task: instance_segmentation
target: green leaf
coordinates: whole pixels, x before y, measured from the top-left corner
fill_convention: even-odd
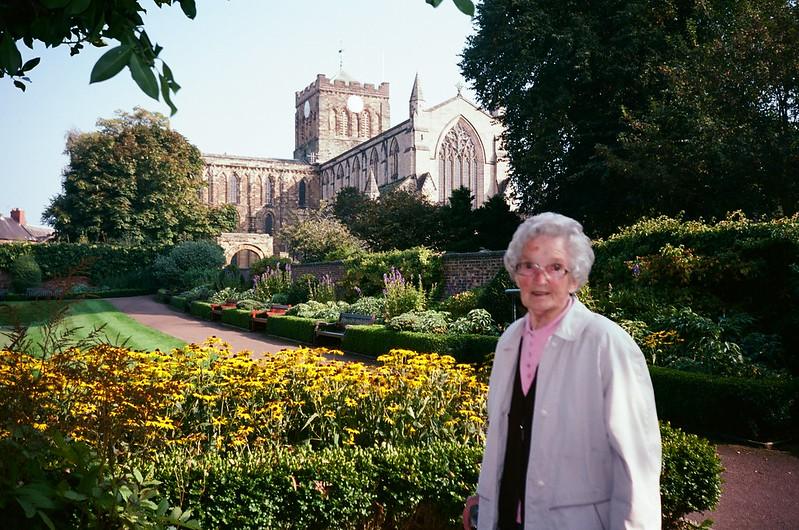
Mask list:
[[[117,75],[129,62],[132,52],[131,46],[125,45],[121,45],[108,51],[102,55],[93,68],[90,77],[90,83],[101,82]]]
[[[195,0],[180,0],[181,9],[182,9],[184,13],[188,18],[193,19],[196,17],[196,7]]]
[[[67,14],[76,15],[84,12],[88,8],[91,3],[91,0],[72,0],[69,5],[68,9],[66,10]]]
[[[169,503],[167,499],[165,498],[163,499],[162,499],[157,508],[156,513],[159,516],[164,516],[166,512],[169,507]]]
[[[427,1],[425,2],[434,7],[437,7],[441,4],[443,0],[425,0]]]
[[[191,520],[184,523],[183,527],[188,529],[191,530],[201,530],[201,526],[199,521],[197,520]]]
[[[141,59],[136,53],[132,53],[128,64],[133,79],[145,94],[158,101],[158,83],[151,69],[143,63]]]
[[[62,494],[66,499],[76,501],[85,501],[88,497],[84,494],[82,494],[70,489],[71,490],[67,490]]]
[[[21,72],[25,72],[29,71],[39,64],[40,60],[40,58],[39,57],[35,57],[25,62],[25,63],[21,68]]]
[[[13,82],[15,86],[24,92],[26,89],[26,85],[20,81],[16,80],[13,81],[15,82]]]
[[[171,111],[170,116],[174,116],[177,111],[176,107],[172,101],[170,95],[170,89],[169,84],[167,80],[164,75],[160,75],[159,77],[161,89],[161,93],[165,101],[170,108]]]
[[[22,63],[21,55],[17,48],[16,44],[9,35],[5,35],[0,41],[0,69],[6,69],[11,75],[15,75],[18,71]]]
[[[454,3],[459,10],[463,13],[471,17],[474,17],[475,8],[472,0],[453,0]]]
[[[133,470],[133,474],[135,478],[138,483],[142,483],[144,480],[142,475],[139,469],[138,468],[134,468]]]
[[[37,512],[37,513],[47,527],[51,530],[56,530],[55,526],[50,518],[44,512],[40,511]]]

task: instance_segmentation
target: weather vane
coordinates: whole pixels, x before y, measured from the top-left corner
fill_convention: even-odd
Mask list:
[[[340,47],[338,51],[339,55],[339,67],[340,71],[343,71],[343,52],[344,50],[342,41],[340,41]]]
[[[457,91],[457,95],[460,96],[461,96],[462,89],[464,88],[464,84],[462,81],[458,81],[455,85]]]

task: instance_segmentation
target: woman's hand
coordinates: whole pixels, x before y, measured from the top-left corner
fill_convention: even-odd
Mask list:
[[[472,506],[477,506],[479,500],[478,496],[469,496],[466,501],[462,517],[463,525],[464,530],[472,530],[471,521],[470,522]]]

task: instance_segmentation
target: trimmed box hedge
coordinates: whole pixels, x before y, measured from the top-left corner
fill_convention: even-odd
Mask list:
[[[211,304],[208,302],[194,300],[196,301],[191,302],[189,310],[190,314],[201,318],[205,320],[211,320],[211,311],[212,313]]]
[[[156,301],[166,304],[170,303],[171,296],[172,296],[168,290],[162,288],[157,290],[156,295]]]
[[[309,344],[314,343],[314,331],[317,320],[292,316],[279,315],[269,317],[266,324],[266,334],[287,338]]]
[[[169,304],[175,308],[179,310],[184,312],[188,311],[189,307],[189,303],[187,298],[179,296],[172,296],[170,299]]]
[[[483,446],[454,442],[419,446],[343,447],[314,450],[308,447],[265,449],[243,452],[234,458],[211,454],[187,460],[178,453],[161,458],[155,468],[162,483],[161,491],[173,499],[183,499],[183,507],[191,509],[204,528],[228,529],[387,528],[422,528],[436,530],[458,528],[464,500],[475,492]],[[666,529],[679,527],[681,517],[692,512],[709,510],[717,504],[721,490],[721,464],[713,446],[702,439],[661,423],[664,462],[661,480],[663,523]]]
[[[490,336],[463,334],[436,334],[400,331],[392,330],[383,325],[352,325],[347,327],[342,342],[342,349],[362,354],[376,357],[385,353],[394,348],[411,350],[419,352],[445,354],[453,356],[459,363],[480,363],[486,361],[495,350],[498,337]]]
[[[248,330],[250,329],[251,318],[251,311],[237,308],[222,308],[221,320],[223,323]]]
[[[654,389],[659,417],[691,432],[728,435],[751,440],[773,441],[791,438],[799,434],[799,382],[794,379],[751,379],[716,376],[657,367],[649,367]]]

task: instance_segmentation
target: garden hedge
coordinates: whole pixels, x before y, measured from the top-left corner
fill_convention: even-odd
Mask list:
[[[458,362],[467,363],[480,363],[485,361],[495,349],[498,338],[494,336],[473,335],[465,334],[435,334],[400,331],[394,331],[382,325],[353,325],[347,326],[341,345],[343,350],[354,352],[375,357],[386,353],[392,349],[406,349],[420,352],[446,354],[454,357]]]
[[[13,293],[8,293],[4,295],[0,295],[0,299],[7,301],[29,301],[45,299],[59,299],[68,300],[102,298],[127,297],[144,295],[152,293],[151,289],[145,288],[125,288],[123,289],[113,289],[95,290],[76,293],[63,294],[55,290],[45,289],[29,289],[25,294]]]
[[[179,296],[172,296],[169,301],[169,304],[179,310],[184,312],[188,311],[189,307],[189,302],[185,297]]]
[[[794,379],[751,379],[715,376],[650,366],[659,417],[691,432],[716,435],[725,435],[760,441],[773,441],[791,438],[799,434],[799,382]]]
[[[269,317],[266,324],[266,334],[292,339],[303,343],[310,344],[314,343],[314,331],[317,320],[292,316],[287,316],[282,315]]]
[[[249,330],[251,321],[251,311],[237,308],[227,308],[222,310],[221,321],[226,324]]]
[[[211,304],[208,302],[194,300],[190,305],[189,312],[193,315],[204,319],[205,320],[211,320],[211,315],[212,313]]]
[[[316,451],[303,447],[247,451],[231,459],[214,455],[186,460],[178,454],[162,457],[155,467],[162,490],[174,502],[181,500],[184,508],[190,508],[204,528],[227,529],[258,529],[399,528],[432,530],[457,529],[464,500],[475,491],[482,452],[482,446],[457,443],[436,443],[425,446],[356,448],[344,446]],[[707,441],[661,424],[664,460],[661,487],[664,528],[672,528],[680,518],[690,512],[707,510],[715,506],[720,496],[721,465],[713,447]]]
[[[60,277],[75,276],[88,276],[94,284],[108,278],[129,274],[140,273],[142,269],[149,269],[155,258],[166,247],[156,246],[128,246],[108,244],[52,243],[31,244],[27,243],[8,243],[0,246],[0,270],[8,270],[13,260],[18,256],[24,254],[32,255],[41,268],[44,280]]]

